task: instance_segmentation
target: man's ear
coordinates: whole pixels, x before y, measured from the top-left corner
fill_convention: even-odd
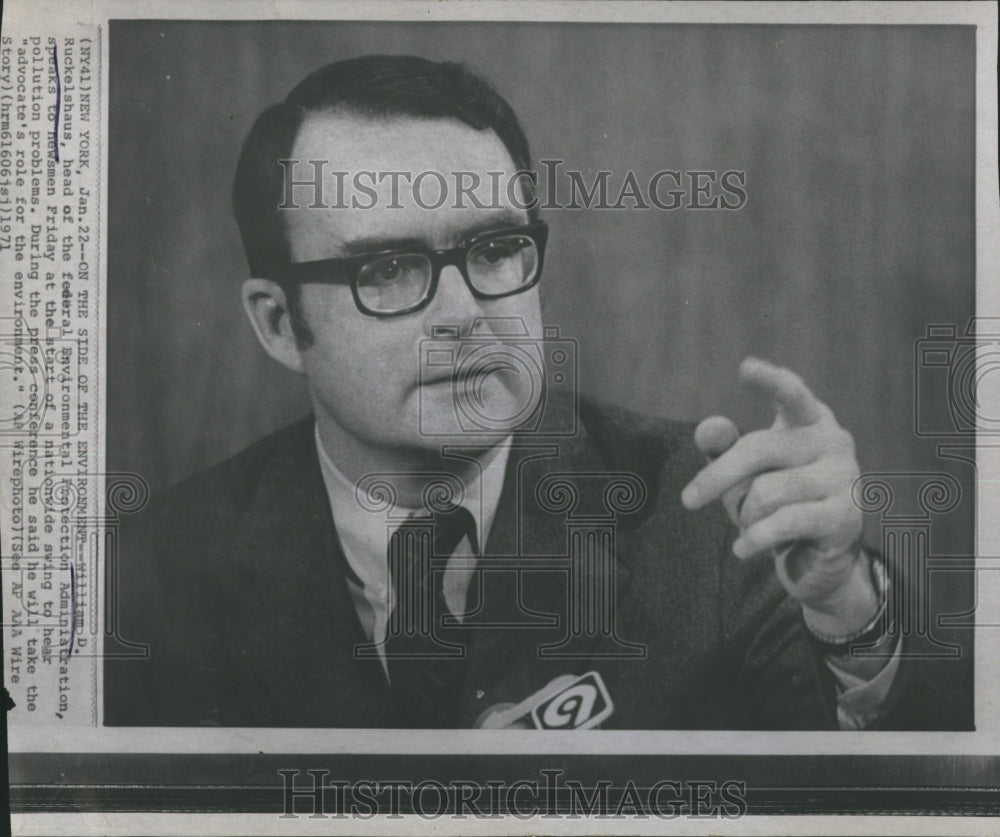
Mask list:
[[[244,308],[259,341],[270,356],[291,370],[300,373],[304,371],[303,360],[293,332],[285,293],[281,286],[271,280],[256,278],[251,278],[244,281],[242,288],[242,299]]]

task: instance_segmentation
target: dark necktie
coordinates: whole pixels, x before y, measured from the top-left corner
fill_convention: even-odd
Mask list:
[[[453,511],[407,521],[392,534],[388,547],[388,564],[395,595],[395,606],[389,619],[385,649],[392,696],[398,710],[400,727],[448,728],[457,726],[457,715],[464,676],[466,631],[459,626],[442,627],[443,618],[449,613],[443,593],[444,566],[442,560],[450,556],[464,536],[469,536],[471,545],[476,543],[474,519],[468,510],[460,507]],[[438,558],[436,570],[431,570],[431,556]]]

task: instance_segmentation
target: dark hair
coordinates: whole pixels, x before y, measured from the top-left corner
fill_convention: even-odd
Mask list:
[[[399,116],[455,119],[477,130],[493,130],[508,151],[517,169],[529,169],[530,161],[529,143],[511,107],[488,83],[461,64],[447,62],[437,63],[414,56],[371,55],[332,63],[317,70],[300,82],[282,103],[268,107],[256,120],[243,145],[234,180],[233,205],[251,275],[265,277],[291,260],[285,222],[278,208],[284,199],[284,170],[277,161],[289,159],[301,124],[308,113],[340,109],[348,113],[372,119]],[[288,288],[289,306],[297,336],[307,337],[308,331],[299,309],[297,289]]]

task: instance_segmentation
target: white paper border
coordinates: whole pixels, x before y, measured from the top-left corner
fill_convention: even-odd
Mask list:
[[[849,24],[976,24],[977,149],[976,250],[978,315],[1000,315],[1000,287],[993,277],[1000,276],[1000,205],[998,201],[996,81],[997,43],[997,6],[988,2],[952,3],[745,3],[563,2],[441,0],[437,2],[331,2],[287,1],[196,2],[192,0],[95,0],[91,2],[7,2],[4,17],[4,33],[60,30],[67,24],[100,25],[104,44],[102,130],[107,135],[108,22],[109,18],[267,20],[308,19],[320,20],[475,21],[504,20],[582,22]],[[462,730],[447,733],[371,730],[152,729],[94,729],[16,726],[10,729],[10,750],[22,752],[194,752],[381,753],[527,753],[868,754],[998,754],[1000,743],[1000,635],[994,630],[978,630],[976,638],[976,733],[719,732],[607,731],[573,735]],[[977,538],[981,555],[1000,555],[1000,449],[980,446],[978,455]],[[977,620],[1000,623],[1000,576],[984,572]],[[101,150],[103,187],[106,196],[108,161],[106,144]],[[102,242],[101,269],[106,270],[106,248]]]

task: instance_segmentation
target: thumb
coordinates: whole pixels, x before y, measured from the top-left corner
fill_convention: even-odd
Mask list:
[[[739,430],[733,421],[723,416],[712,416],[700,422],[695,430],[694,437],[695,445],[707,459],[712,460],[722,455],[737,442],[740,437]],[[749,490],[751,481],[745,480],[729,489],[722,497],[721,501],[734,525],[740,529],[739,513],[743,502]]]
[[[695,445],[708,459],[715,459],[731,447],[739,439],[740,434],[734,422],[724,416],[712,416],[700,422],[695,429],[694,436]]]

